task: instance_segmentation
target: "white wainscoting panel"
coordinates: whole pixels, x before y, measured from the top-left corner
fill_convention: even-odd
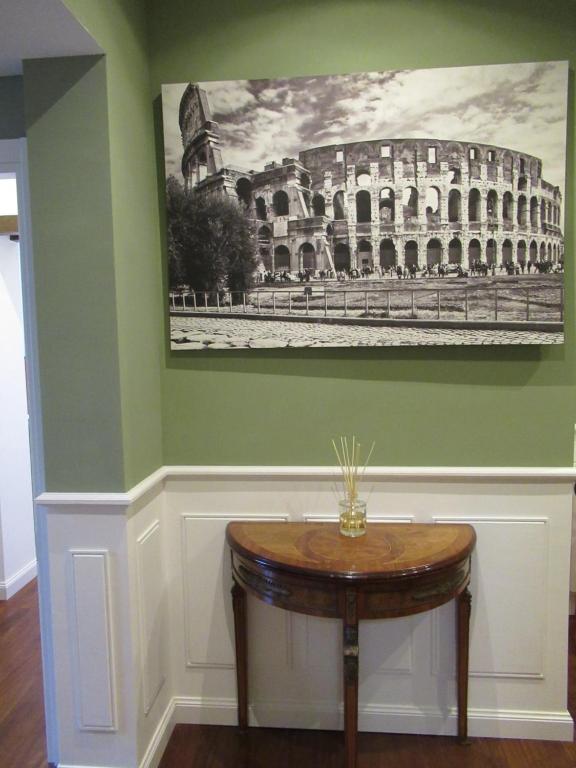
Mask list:
[[[113,654],[108,563],[108,552],[95,550],[70,550],[71,613],[74,618],[72,625],[75,675],[74,695],[78,727],[82,730],[101,731],[117,730],[114,663]]]
[[[160,522],[156,519],[136,541],[137,588],[139,616],[140,660],[143,689],[144,714],[149,713],[166,679],[164,641],[166,630],[166,618],[164,610],[164,595],[165,587],[163,573],[163,564]]]
[[[339,475],[333,468],[265,467],[162,468],[126,494],[44,494],[41,500],[49,578],[60,761],[64,765],[121,765],[130,768],[156,768],[173,725],[180,722],[236,724],[236,685],[230,559],[224,531],[230,520],[336,521],[336,501],[333,486]],[[474,525],[478,540],[473,559],[469,718],[471,735],[571,740],[574,726],[566,708],[568,606],[573,470],[554,469],[376,468],[368,474],[368,524],[462,522]],[[360,730],[455,734],[455,606],[452,602],[434,611],[399,619],[360,623]],[[342,728],[342,629],[340,621],[291,614],[248,597],[249,715],[254,725],[273,727]]]
[[[184,602],[183,628],[185,633],[186,667],[193,668],[235,669],[235,662],[232,603],[230,593],[232,583],[230,553],[225,541],[225,528],[232,519],[251,519],[262,520],[269,519],[286,520],[285,516],[281,518],[260,517],[243,515],[236,517],[215,514],[203,515],[187,513],[181,516],[182,566]]]
[[[472,564],[473,615],[471,620],[470,675],[479,677],[544,678],[543,654],[546,637],[548,546],[548,518],[480,518],[463,516],[457,519],[435,517],[436,522],[465,522],[474,526],[477,536],[477,545]],[[454,629],[453,621],[444,621],[447,611],[437,611],[435,615],[434,629],[438,635],[434,646],[440,655],[439,666],[444,673],[454,669],[453,660],[447,652]],[[497,589],[498,600],[492,599]],[[513,626],[513,633],[507,630]]]

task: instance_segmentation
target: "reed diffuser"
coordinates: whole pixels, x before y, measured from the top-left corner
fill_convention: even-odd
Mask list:
[[[373,442],[366,459],[362,464],[362,446],[353,435],[351,443],[347,437],[340,436],[339,446],[333,438],[332,442],[336,456],[342,472],[344,496],[339,501],[340,534],[350,537],[357,537],[366,534],[366,502],[358,498],[358,487],[372,454],[375,444]]]

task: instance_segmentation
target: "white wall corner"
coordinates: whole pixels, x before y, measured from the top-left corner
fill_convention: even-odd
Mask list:
[[[0,600],[7,600],[12,597],[37,576],[37,562],[35,558],[6,580],[0,582]]]

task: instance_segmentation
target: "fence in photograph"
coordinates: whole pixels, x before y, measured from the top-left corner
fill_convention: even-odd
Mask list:
[[[250,292],[170,292],[170,307],[173,312],[274,316],[300,316],[335,318],[342,317],[469,321],[538,321],[563,322],[564,291],[562,286],[514,286],[496,285],[487,287],[476,288],[465,286],[430,289],[424,288],[402,289],[355,289],[314,291],[311,287],[298,290],[270,290],[260,289]]]

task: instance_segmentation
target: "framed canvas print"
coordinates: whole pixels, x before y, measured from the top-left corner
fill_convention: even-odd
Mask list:
[[[162,87],[165,156],[171,348],[175,350],[215,350],[244,348],[563,343],[564,301],[564,207],[568,63],[545,62],[278,79],[167,84]]]

